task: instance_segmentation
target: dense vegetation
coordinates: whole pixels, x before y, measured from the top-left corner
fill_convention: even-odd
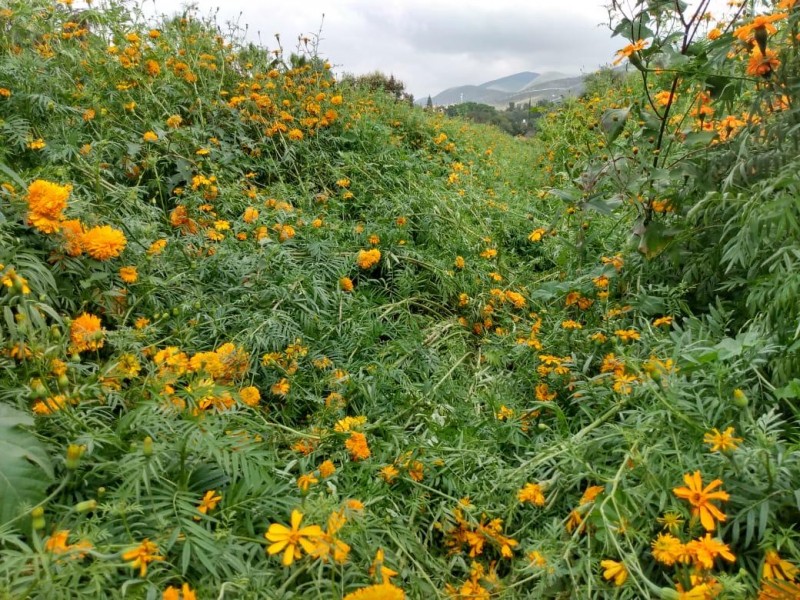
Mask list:
[[[259,48],[191,13],[153,23],[116,1],[80,12],[43,0],[9,0],[0,9],[0,307],[0,596],[12,598],[310,598],[359,600],[415,598],[798,598],[800,451],[798,447],[800,238],[798,9],[794,0],[743,9],[715,20],[673,1],[649,0],[615,19],[633,74],[604,71],[592,79],[585,97],[567,101],[537,123],[538,136],[530,141],[410,106],[378,86],[336,81],[309,39],[294,56]]]

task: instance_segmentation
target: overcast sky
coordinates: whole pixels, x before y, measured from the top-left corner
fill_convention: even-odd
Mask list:
[[[248,28],[248,39],[259,40],[271,50],[275,47],[274,33],[280,33],[285,51],[294,49],[298,35],[318,32],[322,23],[320,53],[334,64],[336,73],[348,72],[358,74],[378,70],[396,76],[416,98],[423,98],[454,86],[479,83],[523,71],[559,71],[571,74],[590,72],[612,61],[615,51],[627,43],[620,37],[611,39],[605,0],[193,0],[204,16],[218,10],[218,22],[235,21]],[[173,14],[187,4],[186,0],[143,0],[146,13]]]

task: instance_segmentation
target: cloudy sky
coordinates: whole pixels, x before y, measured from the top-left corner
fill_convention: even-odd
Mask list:
[[[258,40],[271,49],[275,47],[274,34],[279,33],[285,50],[294,49],[298,35],[318,32],[322,24],[320,53],[334,64],[337,73],[348,72],[358,74],[376,70],[395,75],[416,98],[423,98],[454,86],[480,83],[522,71],[559,71],[571,74],[590,72],[612,60],[616,50],[625,45],[625,40],[610,37],[606,6],[609,0],[219,0],[192,0],[203,15],[217,11],[218,22],[234,21],[248,28],[248,39]],[[143,0],[146,13],[172,14],[186,5],[186,0]]]
[[[476,84],[522,71],[560,71],[571,74],[594,70],[599,66],[610,62],[616,49],[626,44],[617,38],[612,40],[607,26],[608,16],[602,0],[297,0],[193,0],[202,14],[217,12],[219,22],[234,21],[248,28],[248,37],[271,48],[275,47],[274,33],[280,33],[285,50],[293,50],[298,35],[318,32],[322,23],[320,52],[334,64],[337,72],[365,73],[377,69],[400,78],[415,97],[425,97],[457,85]],[[147,13],[172,14],[187,4],[186,0],[146,0],[143,7]]]

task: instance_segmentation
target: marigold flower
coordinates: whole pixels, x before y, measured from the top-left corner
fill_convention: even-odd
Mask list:
[[[288,132],[288,137],[290,140],[297,141],[302,140],[304,136],[303,132],[300,129],[294,128]]]
[[[343,277],[339,279],[339,285],[341,290],[345,292],[353,292],[354,286],[352,279],[348,277]]]
[[[352,459],[356,461],[367,459],[372,455],[367,443],[366,436],[360,432],[351,432],[349,437],[345,442],[345,446],[349,452]]]
[[[151,256],[160,254],[164,249],[167,245],[167,239],[160,239],[153,242],[147,250],[147,254]]]
[[[154,142],[158,141],[159,137],[158,136],[155,132],[151,131],[148,131],[144,133],[142,137],[143,141],[148,142]]]
[[[320,476],[324,478],[328,478],[334,474],[336,470],[334,463],[330,460],[326,460],[320,464],[319,469]]]
[[[300,528],[303,517],[303,513],[295,509],[291,515],[291,527],[276,523],[271,524],[265,534],[266,539],[272,543],[267,549],[267,554],[272,555],[283,552],[282,564],[287,567],[302,557],[301,549],[310,554],[315,548],[314,540],[324,535],[322,530],[317,524]]]
[[[191,588],[188,583],[183,583],[181,588],[170,586],[163,591],[162,596],[162,600],[197,600],[196,594]]]
[[[790,581],[794,580],[800,569],[788,561],[782,559],[774,549],[766,550],[762,572],[763,579],[778,579]]]
[[[172,115],[166,119],[166,125],[171,128],[178,128],[182,124],[183,120],[181,116],[176,114],[177,115]]]
[[[628,45],[616,52],[617,58],[613,61],[613,65],[618,65],[626,58],[631,58],[636,53],[647,47],[648,41],[640,39],[634,43]]]
[[[546,502],[541,486],[537,483],[526,483],[518,492],[517,496],[520,503],[524,503],[527,502],[536,506],[544,506]]]
[[[103,332],[100,319],[96,316],[85,312],[72,321],[70,327],[70,336],[72,348],[77,352],[83,352],[87,350],[97,350],[104,345]]]
[[[697,471],[693,474],[684,474],[684,481],[687,487],[674,488],[673,493],[679,498],[687,500],[692,506],[692,515],[700,518],[701,523],[707,531],[713,531],[716,525],[714,520],[726,521],[726,515],[720,511],[718,507],[711,503],[711,500],[727,501],[730,495],[723,491],[711,491],[724,483],[718,479],[714,480],[704,488],[702,482],[700,471]]]
[[[315,477],[313,473],[310,473],[301,475],[297,478],[297,486],[303,493],[307,492],[310,486],[319,482],[319,480]]]
[[[766,49],[766,53],[763,53],[756,45],[751,53],[746,71],[748,75],[755,76],[759,76],[767,78],[779,67],[781,63],[775,52],[770,49]]]
[[[624,563],[611,560],[603,560],[600,564],[604,570],[603,575],[604,578],[609,581],[613,580],[614,584],[619,587],[624,584],[628,576],[628,572],[624,564]]]
[[[260,393],[257,387],[252,386],[248,386],[239,390],[239,396],[243,403],[248,406],[253,407],[257,406],[261,398]]]
[[[710,533],[706,533],[705,537],[690,541],[686,545],[686,551],[694,560],[695,564],[698,568],[709,569],[713,568],[714,560],[719,556],[730,562],[735,562],[735,557],[730,551],[729,547],[718,539],[712,538]]]
[[[670,316],[663,316],[655,319],[653,322],[653,327],[658,327],[663,325],[667,326],[672,324],[673,318]]]
[[[342,600],[405,600],[406,596],[403,590],[389,582],[385,582],[359,589],[346,595]]]
[[[464,268],[465,266],[465,259],[461,256],[460,255],[455,258],[454,262],[454,266],[455,268],[460,270]]]
[[[127,266],[119,268],[119,274],[121,279],[126,283],[130,284],[135,283],[138,279],[138,272],[136,266]]]
[[[379,262],[381,258],[381,254],[380,249],[374,248],[369,250],[360,250],[357,257],[357,263],[360,268],[366,270],[371,268]]]
[[[396,479],[399,474],[399,470],[393,465],[387,465],[380,470],[380,475],[383,480],[387,483],[392,483]]]
[[[127,241],[122,231],[107,225],[93,227],[86,231],[82,237],[82,245],[85,251],[93,258],[101,261],[118,257],[125,248]]]
[[[148,564],[155,561],[162,561],[163,557],[158,554],[158,545],[148,539],[144,539],[139,545],[128,551],[122,554],[122,559],[131,563],[130,566],[135,569],[139,567],[139,574],[143,579],[147,573]]]
[[[53,233],[60,230],[60,223],[63,219],[62,213],[66,209],[67,201],[72,190],[70,184],[65,186],[39,179],[31,183],[28,188],[27,201],[29,209],[28,222],[42,233]]]
[[[210,511],[215,509],[217,505],[222,499],[221,495],[217,494],[215,490],[208,490],[204,495],[198,507],[198,511],[202,514],[206,514]]]
[[[685,551],[684,545],[679,539],[668,533],[659,533],[656,539],[651,543],[652,553],[653,557],[658,561],[668,566],[672,566],[677,561],[684,555]]]
[[[742,438],[737,438],[733,436],[734,432],[734,427],[729,427],[722,433],[714,427],[711,432],[704,433],[704,443],[711,445],[710,452],[721,452],[725,453],[736,449],[739,443],[743,441]]]
[[[281,378],[280,380],[271,386],[271,393],[274,395],[283,397],[287,396],[289,392],[291,387],[289,381],[285,378]]]

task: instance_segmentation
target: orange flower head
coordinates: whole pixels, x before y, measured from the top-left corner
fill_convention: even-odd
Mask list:
[[[713,531],[716,525],[715,519],[721,522],[726,520],[726,515],[720,511],[718,507],[710,501],[715,500],[727,501],[730,495],[723,491],[711,491],[723,484],[722,480],[716,479],[703,488],[700,470],[692,474],[684,474],[684,480],[686,487],[673,488],[673,492],[677,497],[688,501],[692,507],[691,511],[693,516],[699,517],[701,523],[707,531]]]

